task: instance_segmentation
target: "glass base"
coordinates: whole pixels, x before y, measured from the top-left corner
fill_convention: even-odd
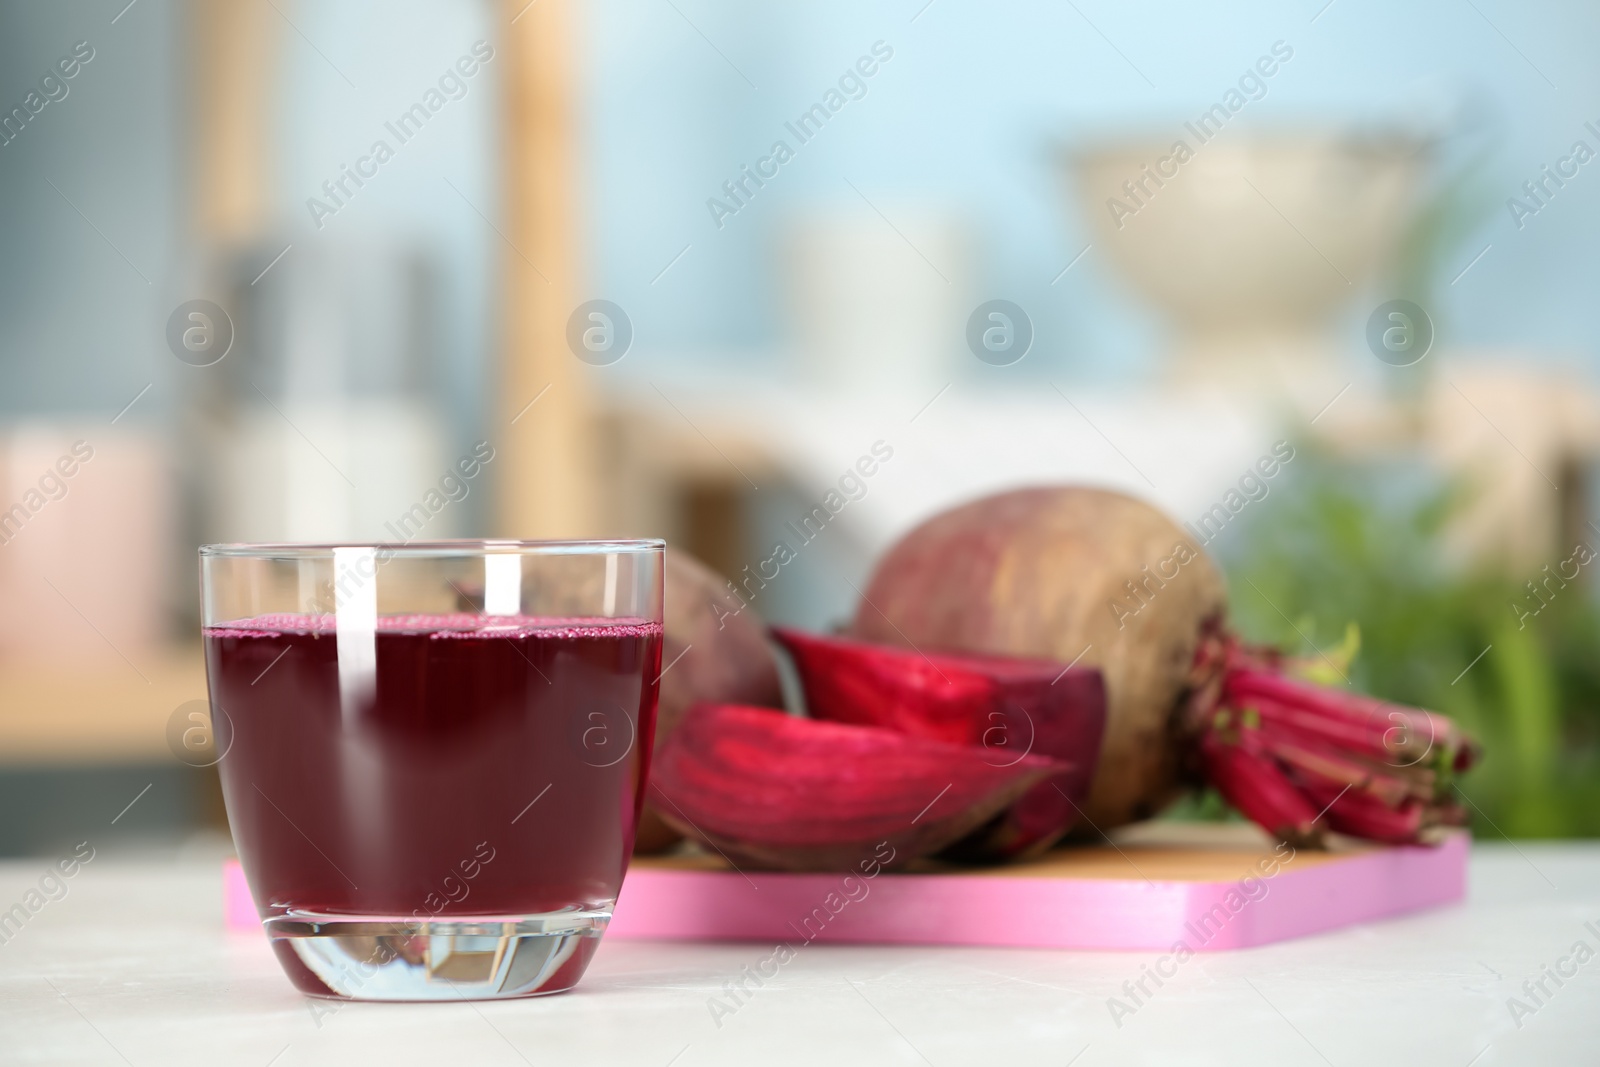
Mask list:
[[[311,996],[379,1001],[444,1001],[466,999],[504,999],[556,993],[572,988],[583,974],[609,920],[609,912],[564,912],[546,915],[433,922],[393,922],[366,918],[295,914],[268,919],[263,924],[275,953],[298,989]]]

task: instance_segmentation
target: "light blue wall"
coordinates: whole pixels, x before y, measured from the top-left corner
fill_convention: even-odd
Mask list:
[[[1591,52],[1600,35],[1600,6],[1579,3],[1431,2],[1397,5],[1357,0],[1263,3],[1112,2],[977,4],[943,0],[864,5],[835,2],[750,5],[720,0],[626,3],[604,0],[587,23],[589,224],[595,241],[596,290],[631,310],[642,351],[766,350],[782,342],[772,250],[787,215],[806,207],[854,201],[847,178],[870,197],[927,200],[957,209],[978,234],[981,290],[1016,300],[1035,314],[1039,340],[1026,369],[1104,378],[1137,377],[1161,342],[1160,328],[1093,254],[1054,288],[1048,283],[1090,238],[1046,156],[1050,142],[1125,132],[1167,133],[1211,103],[1279,38],[1296,52],[1244,117],[1263,126],[1360,121],[1447,130],[1446,165],[1487,149],[1477,181],[1486,192],[1486,214],[1449,259],[1442,285],[1488,243],[1494,247],[1434,308],[1442,345],[1530,346],[1596,363],[1600,328],[1591,295],[1600,279],[1593,243],[1600,220],[1600,162],[1591,165],[1519,233],[1502,201],[1580,136],[1585,119],[1600,119],[1600,69]],[[753,202],[718,232],[704,204],[724,180],[756,156],[878,38],[894,46],[895,58]],[[650,281],[685,243],[694,247],[660,282]],[[1359,348],[1360,315],[1351,315],[1349,344]]]
[[[1166,131],[1214,99],[1277,38],[1291,42],[1296,56],[1247,114],[1262,124],[1367,119],[1425,124],[1445,115],[1477,116],[1482,124],[1451,151],[1487,146],[1488,213],[1451,262],[1463,265],[1487,243],[1494,248],[1435,308],[1443,345],[1529,346],[1595,363],[1600,347],[1593,242],[1600,219],[1600,163],[1591,165],[1519,233],[1502,203],[1600,116],[1600,69],[1590,53],[1600,34],[1600,7],[1575,3],[1337,1],[1312,22],[1322,0],[1286,5],[1080,2],[985,5],[936,0],[914,20],[922,0],[880,4],[598,0],[583,18],[584,202],[574,205],[593,240],[589,255],[593,294],[621,301],[636,321],[640,357],[772,350],[783,340],[772,250],[785,218],[805,208],[852,202],[846,177],[873,198],[918,199],[955,208],[976,233],[983,291],[1013,298],[1034,312],[1040,339],[1022,372],[1126,379],[1149,365],[1163,333],[1093,254],[1054,288],[1048,282],[1088,239],[1047,159],[1051,142],[1126,130]],[[113,25],[120,3],[0,3],[0,102],[12,107],[74,40],[91,40],[97,57],[16,142],[0,150],[0,412],[114,411],[148,381],[157,385],[129,419],[154,418],[169,409],[176,366],[161,341],[166,312],[187,294],[182,28],[172,0],[142,0]],[[312,2],[279,5],[360,88],[352,90],[299,35],[285,26],[278,211],[312,241],[303,198],[500,15],[484,4]],[[448,177],[488,214],[495,215],[494,109],[486,81],[455,105],[328,229],[406,234],[433,249],[445,265],[443,402],[461,428],[481,413],[499,238],[441,179]],[[704,203],[879,38],[896,56],[755,201],[718,232]],[[105,235],[103,239],[48,186],[53,179]],[[1151,88],[1088,23],[1087,17],[1151,79]],[[694,247],[657,285],[650,282],[686,243]]]
[[[13,107],[73,42],[87,39],[96,50],[62,102],[50,104],[18,139],[0,149],[0,415],[74,413],[110,417],[147,383],[154,383],[125,422],[169,425],[191,371],[166,350],[166,317],[178,303],[206,291],[190,233],[189,117],[193,104],[184,5],[173,0],[140,0],[119,17],[126,1],[45,5],[18,0],[0,5],[0,103]],[[383,124],[415,101],[477,38],[494,38],[489,5],[442,0],[277,0],[278,67],[272,124],[271,235],[296,246],[274,269],[293,270],[297,257],[323,243],[381,239],[409,244],[431,257],[439,287],[434,394],[456,437],[470,439],[482,414],[500,241],[472,204],[494,217],[500,195],[494,139],[500,87],[494,63],[469,82],[468,95],[447,105],[338,215],[316,229],[304,201],[381,136]],[[53,180],[90,220],[86,222],[46,183]]]
[[[113,415],[148,382],[165,382],[175,369],[162,340],[182,202],[176,147],[181,134],[179,42],[171,3],[149,0],[111,24],[122,4],[42,4],[13,1],[0,6],[0,111],[11,112],[77,41],[88,41],[95,55],[69,82],[66,98],[46,105],[15,140],[0,148],[0,415],[65,411]]]

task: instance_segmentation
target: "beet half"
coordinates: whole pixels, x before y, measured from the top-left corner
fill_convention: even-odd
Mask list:
[[[875,728],[803,719],[769,708],[700,704],[691,709],[659,750],[649,784],[652,801],[668,825],[717,849],[736,865],[789,870],[848,870],[875,857],[890,867],[940,851],[985,824],[1042,781],[1067,770],[1063,763],[1029,754],[1008,766],[994,766],[981,748],[946,743]],[[879,848],[891,848],[888,861]]]
[[[849,630],[863,640],[923,649],[1046,659],[1098,668],[1104,677],[1108,716],[1097,769],[1083,812],[1094,830],[1103,830],[1155,815],[1183,790],[1183,755],[1190,750],[1195,728],[1176,712],[1196,681],[1191,671],[1205,629],[1220,625],[1227,604],[1221,574],[1185,532],[1154,507],[1116,492],[1085,488],[1035,488],[994,495],[936,515],[897,542],[875,568]]]
[[[1060,760],[1067,769],[1029,790],[993,821],[950,847],[946,857],[970,862],[1022,858],[1045,850],[1071,828],[1086,798],[1100,749],[1105,717],[1105,689],[1099,671],[1042,660],[928,653],[777,628],[772,633],[791,655],[804,690],[808,715],[816,719],[880,727],[908,736],[978,748],[990,764],[1003,768],[1031,753]]]

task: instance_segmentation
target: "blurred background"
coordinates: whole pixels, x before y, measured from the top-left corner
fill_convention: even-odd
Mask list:
[[[1078,481],[1124,489],[1202,525],[1231,582],[1235,624],[1249,637],[1348,661],[1357,687],[1454,714],[1485,740],[1489,759],[1465,782],[1480,835],[1600,835],[1600,620],[1592,581],[1600,425],[1597,225],[1600,221],[1600,72],[1589,55],[1600,10],[1580,3],[1423,2],[1399,10],[1359,0],[1282,3],[820,3],[287,0],[0,2],[0,739],[0,855],[49,850],[112,815],[129,847],[186,849],[224,827],[215,777],[192,732],[206,692],[197,639],[196,545],[211,541],[662,535],[737,580],[785,543],[798,551],[752,602],[767,619],[823,628],[847,618],[876,554],[926,515],[979,494],[1030,483]],[[861,455],[885,460],[813,539],[794,534]],[[1294,458],[1240,493],[1241,478],[1283,441]],[[473,452],[492,456],[472,480],[450,473]]]

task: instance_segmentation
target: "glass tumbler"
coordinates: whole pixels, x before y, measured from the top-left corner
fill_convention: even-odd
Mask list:
[[[662,646],[662,541],[481,541],[354,545],[210,545],[201,549],[204,640],[214,734],[229,823],[243,869],[273,949],[292,982],[306,994],[377,1000],[440,1000],[519,997],[566,990],[579,980],[609,920],[630,857],[652,745]]]

